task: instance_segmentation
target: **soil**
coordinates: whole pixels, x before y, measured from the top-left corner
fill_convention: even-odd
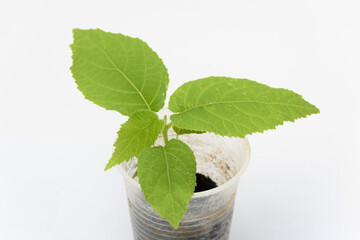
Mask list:
[[[196,179],[197,185],[194,192],[200,192],[209,190],[217,187],[217,184],[210,178],[199,173],[196,173]]]

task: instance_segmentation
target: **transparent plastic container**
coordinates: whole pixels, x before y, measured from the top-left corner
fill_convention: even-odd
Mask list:
[[[133,159],[120,165],[119,169],[125,180],[127,194],[130,214],[133,230],[133,235],[135,240],[186,240],[194,239],[199,240],[225,240],[229,239],[230,229],[238,183],[240,178],[246,169],[250,158],[250,147],[248,141],[244,139],[222,137],[214,134],[205,133],[200,135],[195,134],[183,135],[179,136],[179,139],[187,143],[194,152],[197,163],[197,172],[209,177],[218,184],[216,188],[206,191],[195,193],[189,204],[178,229],[175,230],[167,221],[159,216],[146,201],[138,183],[138,177],[132,178],[136,170],[137,159]],[[156,145],[162,144],[162,139],[158,139]],[[174,133],[170,133],[170,138],[175,137]]]

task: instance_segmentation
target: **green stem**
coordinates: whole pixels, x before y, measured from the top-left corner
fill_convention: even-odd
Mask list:
[[[166,144],[168,141],[168,137],[167,130],[165,127],[163,133],[164,143]]]
[[[165,145],[168,141],[168,131],[172,126],[173,124],[171,122],[167,124],[167,117],[165,114],[164,118],[165,124],[162,134],[164,139]]]

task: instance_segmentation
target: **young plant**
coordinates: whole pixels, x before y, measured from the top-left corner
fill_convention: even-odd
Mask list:
[[[116,111],[130,117],[119,129],[114,152],[105,168],[107,170],[134,157],[138,158],[137,172],[140,185],[146,199],[161,217],[165,218],[174,228],[178,227],[196,186],[196,162],[192,150],[182,141],[175,139],[168,140],[167,131],[172,127],[177,134],[181,134],[211,132],[223,136],[242,138],[249,134],[275,128],[278,125],[319,112],[318,108],[306,101],[298,94],[290,90],[275,88],[246,79],[223,77],[209,77],[188,82],[179,87],[170,97],[169,110],[174,113],[170,117],[170,122],[159,118],[156,113],[163,108],[169,81],[167,69],[157,54],[142,40],[123,35],[106,32],[99,29],[82,30],[73,29],[74,41],[71,46],[73,63],[71,71],[80,91],[84,94],[85,98],[106,109]],[[164,146],[152,147],[161,133],[164,138]]]

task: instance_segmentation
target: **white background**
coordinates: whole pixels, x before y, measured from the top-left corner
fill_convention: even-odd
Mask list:
[[[132,239],[126,196],[122,178],[115,169],[105,173],[103,169],[112,152],[112,147],[119,125],[127,119],[115,112],[107,111],[85,100],[77,89],[70,72],[71,52],[68,46],[72,41],[72,28],[101,28],[107,31],[118,32],[143,39],[161,56],[169,70],[170,78],[169,94],[184,82],[212,75],[248,78],[276,87],[292,89],[320,108],[321,114],[281,126],[276,130],[250,136],[252,151],[251,163],[239,186],[230,239],[259,240],[320,240],[360,240],[360,165],[359,145],[360,18],[358,1],[307,0],[301,1],[278,0],[216,1],[181,0],[83,1],[1,1],[0,6],[0,234],[0,240]]]

